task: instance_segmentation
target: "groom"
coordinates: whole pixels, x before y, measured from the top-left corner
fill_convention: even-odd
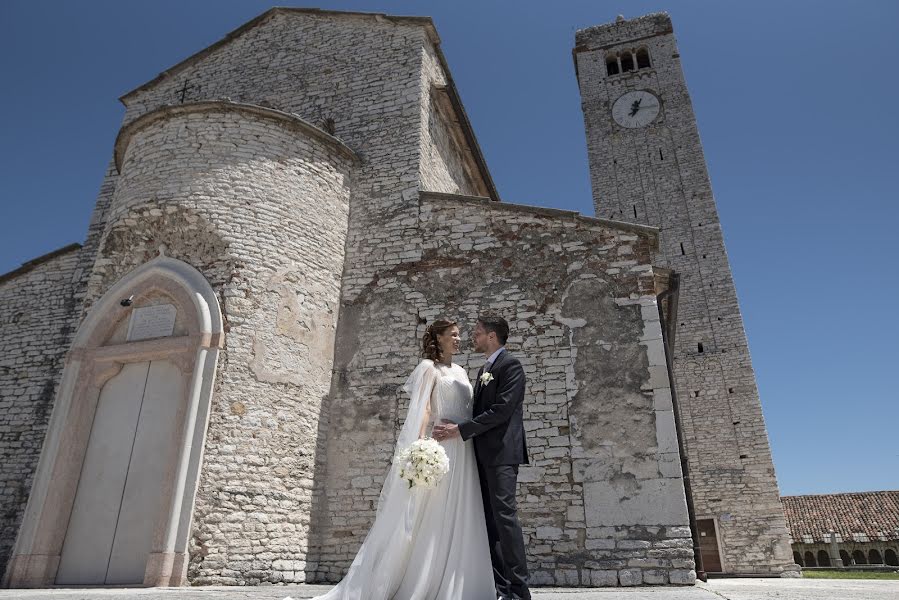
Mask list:
[[[491,556],[498,596],[505,600],[530,600],[531,596],[527,586],[528,574],[522,533],[517,514],[516,488],[519,465],[528,463],[522,409],[525,386],[525,375],[521,363],[504,348],[509,334],[509,326],[502,317],[480,316],[472,335],[474,350],[485,354],[487,361],[479,372],[475,383],[473,418],[458,424],[445,422],[434,427],[433,437],[440,441],[460,435],[466,441],[473,438],[478,467]]]

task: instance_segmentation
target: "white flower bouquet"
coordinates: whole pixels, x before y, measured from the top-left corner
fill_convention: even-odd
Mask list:
[[[443,447],[433,438],[418,439],[398,453],[395,459],[397,465],[400,478],[408,482],[409,488],[416,486],[428,488],[434,488],[449,470],[449,459]]]

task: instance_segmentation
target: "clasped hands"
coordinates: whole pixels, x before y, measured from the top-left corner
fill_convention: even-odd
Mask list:
[[[441,422],[433,427],[432,434],[433,439],[439,441],[443,441],[460,435],[457,424],[452,421],[446,419],[442,419]]]

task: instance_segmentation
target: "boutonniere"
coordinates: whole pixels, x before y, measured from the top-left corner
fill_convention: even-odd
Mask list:
[[[480,377],[480,381],[482,385],[487,385],[491,381],[494,379],[493,374],[489,372],[484,372]]]

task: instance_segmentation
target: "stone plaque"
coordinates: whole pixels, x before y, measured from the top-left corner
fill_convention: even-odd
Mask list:
[[[132,341],[171,336],[173,332],[177,311],[175,306],[170,304],[157,305],[137,308],[132,311],[127,336],[127,341]]]

